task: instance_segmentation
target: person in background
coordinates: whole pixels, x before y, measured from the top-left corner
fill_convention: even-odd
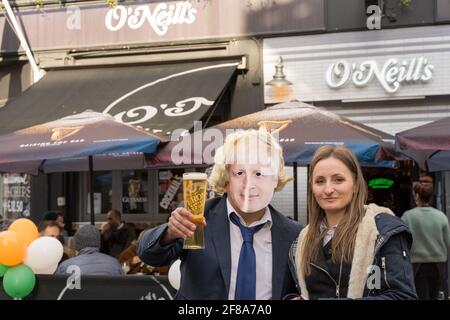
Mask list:
[[[40,223],[38,230],[39,231],[41,236],[45,236],[54,237],[61,241],[61,230],[59,224],[55,221],[49,220],[47,220]]]
[[[417,207],[407,211],[403,214],[402,218],[411,231],[414,239],[412,244],[411,255],[415,276],[415,283],[419,299],[428,300],[436,300],[444,278],[448,250],[450,247],[450,232],[448,219],[444,213],[432,207],[431,204],[433,196],[433,186],[432,181],[423,181],[414,183],[413,189],[414,199]]]
[[[74,265],[79,267],[82,275],[99,275],[116,276],[125,275],[117,259],[102,253],[100,253],[100,241],[101,236],[99,231],[93,225],[86,225],[77,230],[74,236],[75,249],[77,250],[78,255],[63,262],[59,266],[55,274],[67,275],[67,267]]]
[[[60,228],[60,233],[62,237],[68,236],[68,234],[66,230],[63,228],[65,228],[64,217],[63,213],[60,211],[55,211],[51,210],[44,213],[42,222],[46,223],[47,222],[52,221],[57,222]]]
[[[11,225],[14,220],[10,219],[9,219],[4,218],[0,219],[0,232],[8,230],[9,226]]]
[[[64,244],[64,240],[60,232],[61,230],[59,224],[55,221],[50,220],[46,220],[46,221],[41,222],[38,228],[41,237],[53,237],[60,241],[63,246],[63,250],[64,250],[63,256],[60,261],[60,263],[66,260],[70,257],[74,256],[74,252]]]
[[[43,218],[42,220],[43,222],[52,221],[56,221],[57,217],[57,215],[56,211],[50,210],[51,211],[47,211],[43,214]]]
[[[67,237],[68,235],[68,233],[66,229],[65,228],[64,215],[61,211],[57,211],[56,214],[57,214],[56,218],[56,222],[57,222],[60,228],[61,232],[61,236],[63,237]]]
[[[102,251],[114,257],[118,257],[120,253],[130,246],[132,241],[136,239],[136,235],[134,227],[130,224],[125,223],[125,221],[122,221],[120,212],[113,209],[108,212],[107,217],[107,223],[103,225],[102,230],[102,237],[103,245]]]
[[[141,260],[137,254],[137,240],[133,240],[130,246],[126,249],[120,254],[118,259],[121,264],[125,264],[129,266],[129,270],[126,274],[157,274],[164,275],[168,273],[169,266],[158,267],[154,267],[146,264]]]
[[[367,186],[357,159],[349,149],[339,146],[323,146],[316,150],[311,161],[308,195],[308,204],[309,224],[302,231],[290,251],[291,269],[300,289],[301,295],[297,299],[396,299],[416,299],[413,271],[409,255],[412,239],[407,227],[390,209],[381,207],[374,204],[365,205],[367,197]]]
[[[429,176],[431,175],[426,174],[422,174],[419,179],[419,183],[424,184],[429,184],[433,185],[433,177]]]

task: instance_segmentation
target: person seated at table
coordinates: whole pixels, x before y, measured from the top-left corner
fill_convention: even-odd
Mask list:
[[[64,251],[63,256],[60,262],[64,261],[75,255],[72,249],[67,246],[64,244],[64,240],[61,234],[61,229],[59,225],[56,221],[48,220],[41,222],[38,228],[41,237],[53,237],[59,240],[63,246]]]
[[[130,246],[123,251],[119,256],[118,261],[123,265],[124,263],[128,265],[130,269],[126,274],[154,274],[167,275],[169,268],[169,266],[157,267],[151,266],[145,263],[141,260],[137,254],[137,246],[138,240],[133,240]]]
[[[123,250],[130,246],[131,242],[136,239],[136,234],[134,228],[131,224],[127,223],[121,219],[121,213],[114,209],[108,212],[107,217],[107,223],[102,226],[102,252],[103,252],[117,258]]]
[[[66,231],[65,229],[64,216],[62,212],[60,211],[55,211],[51,210],[44,213],[42,223],[47,223],[53,221],[57,223],[60,229],[60,235],[63,237],[67,237],[68,235],[67,229]]]
[[[38,229],[40,236],[45,236],[52,237],[56,238],[61,241],[61,231],[60,227],[56,221],[48,220],[44,220],[46,221],[41,222]]]
[[[117,259],[102,253],[100,253],[100,233],[93,225],[87,225],[80,228],[76,233],[74,237],[75,249],[79,252],[77,256],[69,259],[60,264],[55,274],[67,275],[67,268],[74,265],[79,267],[82,275],[101,275],[114,276],[125,275]]]

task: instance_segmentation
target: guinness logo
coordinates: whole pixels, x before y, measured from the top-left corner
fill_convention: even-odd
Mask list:
[[[59,141],[69,137],[79,132],[84,126],[75,126],[77,127],[72,127],[56,128],[52,129],[51,141]]]

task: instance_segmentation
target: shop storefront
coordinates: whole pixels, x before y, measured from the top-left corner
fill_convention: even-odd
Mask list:
[[[285,77],[292,83],[292,98],[296,98],[391,134],[421,125],[450,115],[450,86],[448,86],[448,76],[450,72],[450,26],[442,26],[417,27],[402,29],[393,29],[273,38],[264,40],[264,82],[271,80],[279,56],[283,56]],[[418,172],[412,165],[407,164],[394,171],[388,171],[371,168],[365,170],[372,199],[388,206],[394,206],[399,215],[412,204],[409,198],[411,183],[417,176]],[[443,192],[436,206],[445,210],[445,197]],[[277,102],[270,98],[267,87],[265,102],[269,104]],[[382,182],[394,181],[393,184],[376,185]]]
[[[0,110],[1,134],[89,109],[110,114],[120,120],[170,137],[173,131],[182,128],[190,131],[194,121],[201,121],[208,126],[236,117],[260,110],[264,107],[263,94],[261,45],[263,36],[290,33],[316,32],[324,29],[324,1],[310,0],[287,0],[276,3],[264,0],[234,1],[206,0],[202,1],[125,1],[113,10],[103,3],[81,3],[65,7],[47,7],[44,13],[30,10],[22,18],[22,23],[40,67],[47,74],[21,96]],[[147,168],[140,162],[133,165],[117,165],[127,161],[104,162],[96,168],[94,191],[94,209],[97,221],[104,221],[107,211],[113,208],[121,210],[126,221],[159,223],[166,220],[172,209],[178,205],[182,194],[180,178],[184,172],[202,170],[206,168]],[[31,202],[30,216],[39,220],[43,212],[50,209],[62,210],[73,222],[89,221],[86,164],[62,163],[59,169],[53,167],[52,174],[31,177]],[[13,52],[17,49],[14,42],[4,40],[3,52]],[[6,38],[8,30],[0,28]],[[42,38],[42,33],[52,34]]]

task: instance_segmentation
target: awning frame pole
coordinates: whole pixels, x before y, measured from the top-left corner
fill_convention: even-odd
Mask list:
[[[9,20],[12,24],[13,29],[19,39],[21,46],[24,50],[29,61],[31,65],[33,74],[33,83],[37,82],[42,78],[42,74],[37,64],[32,52],[24,35],[21,29],[11,8],[8,0],[1,0],[6,10]]]

